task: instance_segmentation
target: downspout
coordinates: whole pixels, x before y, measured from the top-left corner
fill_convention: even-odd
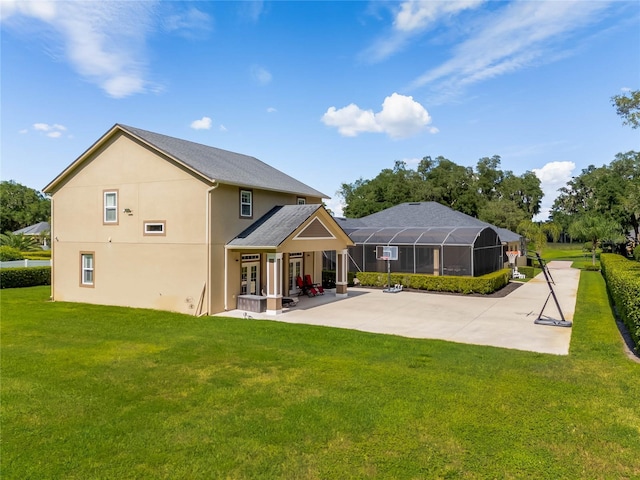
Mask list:
[[[211,194],[220,184],[215,180],[214,183],[206,192],[206,224],[205,241],[207,252],[207,277],[205,282],[207,299],[207,313],[211,315],[211,275],[212,271],[211,260],[211,217]],[[226,278],[225,283],[226,285]]]

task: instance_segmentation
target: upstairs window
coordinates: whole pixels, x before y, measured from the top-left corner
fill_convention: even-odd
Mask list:
[[[112,191],[104,191],[103,210],[103,224],[118,224],[118,193],[117,189]]]
[[[306,203],[306,198],[302,197],[298,197],[297,200],[297,204],[300,205],[305,205]]]
[[[252,190],[240,190],[240,217],[246,218],[250,218],[253,216],[252,203]]]

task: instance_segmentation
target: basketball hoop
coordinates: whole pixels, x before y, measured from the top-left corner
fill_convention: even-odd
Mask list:
[[[386,261],[390,259],[389,258],[388,256],[382,256],[381,258],[380,256],[378,260]]]
[[[520,251],[507,251],[506,253],[510,264],[515,264],[516,258],[520,256]]]

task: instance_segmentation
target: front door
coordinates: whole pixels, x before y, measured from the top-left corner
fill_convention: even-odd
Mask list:
[[[290,258],[289,267],[289,295],[291,296],[299,294],[299,289],[296,282],[296,278],[299,276],[302,277],[302,257],[298,258]]]
[[[241,294],[260,295],[260,262],[243,262],[241,272]]]

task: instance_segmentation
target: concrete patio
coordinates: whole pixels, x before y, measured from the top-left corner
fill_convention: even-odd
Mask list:
[[[504,297],[490,296],[485,297],[419,292],[386,293],[379,289],[349,288],[348,298],[338,298],[332,290],[315,298],[300,297],[297,306],[285,310],[279,316],[235,310],[218,314],[222,316],[258,319],[359,330],[367,332],[396,335],[413,338],[438,339],[456,342],[562,355],[568,355],[572,328],[534,324],[549,294],[549,288],[542,273]],[[554,289],[566,320],[573,321],[580,271],[571,268],[571,262],[553,261],[547,265],[555,282]],[[560,320],[560,316],[552,297],[544,310],[544,317]]]

